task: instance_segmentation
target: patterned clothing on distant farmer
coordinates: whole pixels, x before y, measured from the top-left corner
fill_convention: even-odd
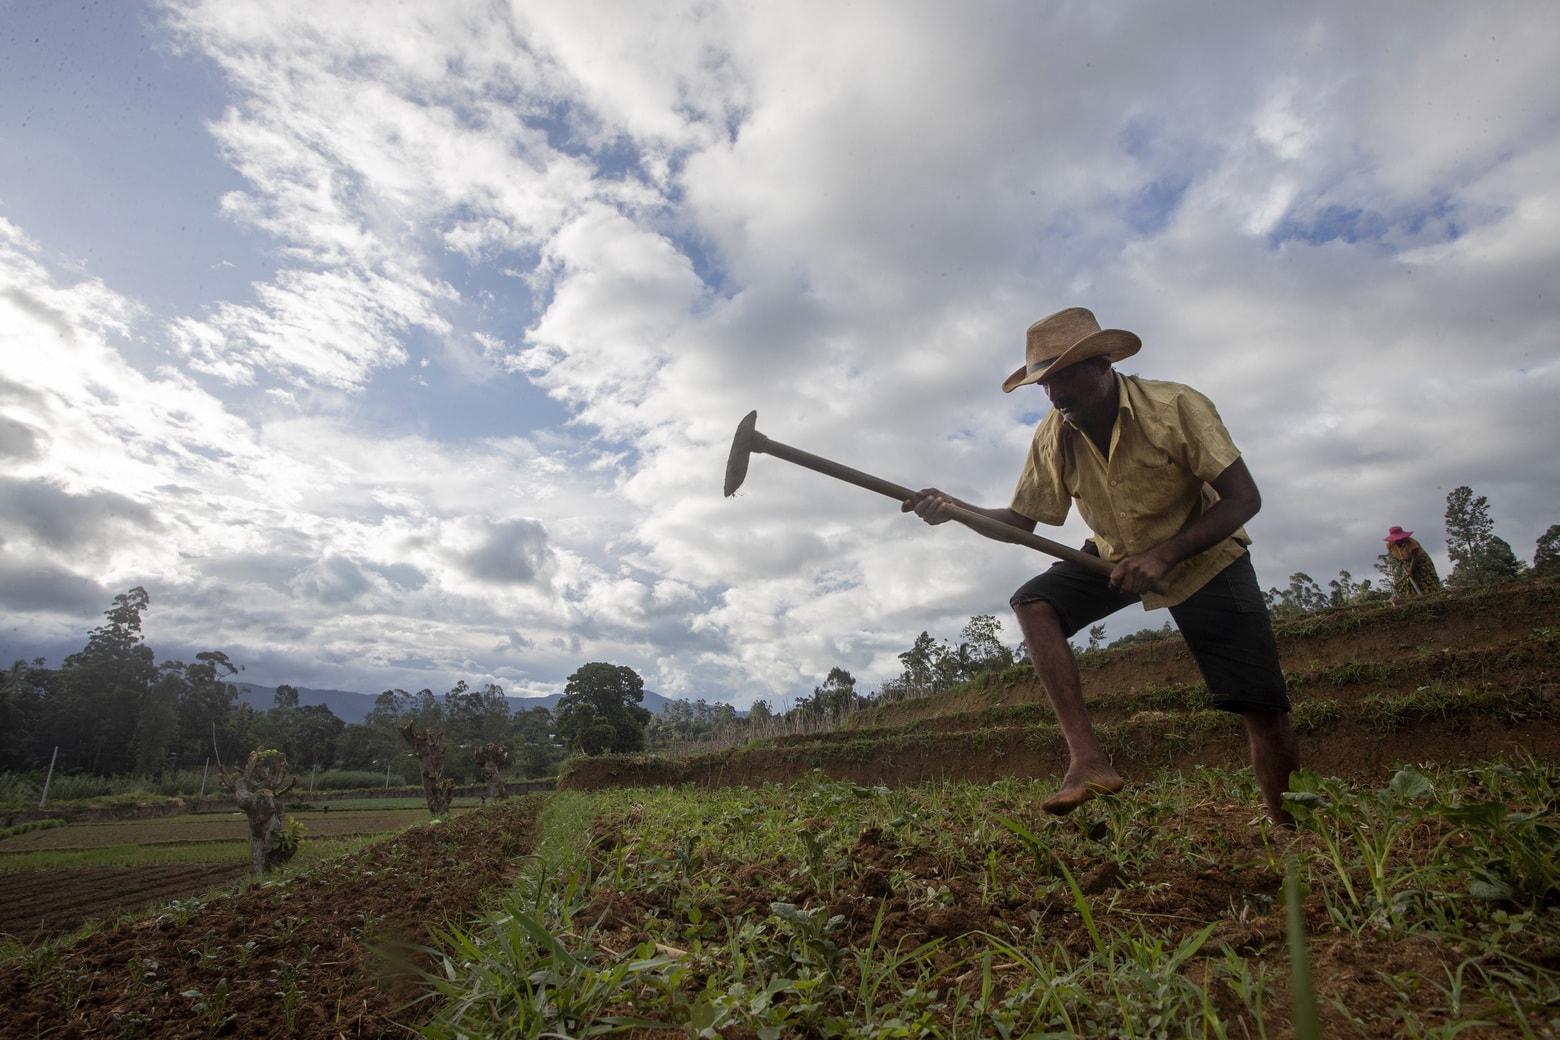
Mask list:
[[[1424,548],[1412,536],[1387,542],[1387,548],[1392,564],[1394,583],[1394,597],[1403,597],[1441,591],[1442,585],[1432,559]]]

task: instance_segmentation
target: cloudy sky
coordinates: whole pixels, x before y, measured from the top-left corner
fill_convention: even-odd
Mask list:
[[[553,693],[584,662],[627,664],[663,695],[778,704],[808,693],[838,664],[874,690],[921,630],[951,640],[973,614],[1007,616],[1006,599],[1046,558],[901,515],[892,501],[758,455],[738,497],[720,494],[731,434],[749,409],[766,435],[902,483],[1005,506],[1045,396],[1036,387],[1002,395],[1030,321],[1075,304],[1145,340],[1124,371],[1191,383],[1214,399],[1264,493],[1253,554],[1265,588],[1292,574],[1370,576],[1388,524],[1412,527],[1445,568],[1444,497],[1462,483],[1488,496],[1497,529],[1524,559],[1559,513],[1560,7],[1535,3],[919,2],[629,2],[625,0],[167,0],[0,0],[0,655],[9,660],[76,650],[118,592],[147,588],[146,639],[164,659],[223,649],[251,681],[371,691],[497,681],[515,695]],[[1165,620],[1134,609],[1112,621],[1113,637]],[[1087,533],[1075,519],[1052,536],[1076,544]]]

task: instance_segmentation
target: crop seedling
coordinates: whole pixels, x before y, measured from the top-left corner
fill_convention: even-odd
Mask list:
[[[117,1035],[124,1040],[131,1040],[147,1035],[152,1020],[148,1015],[136,1011],[114,1012],[111,1017],[118,1028]]]
[[[191,1009],[204,1018],[208,1036],[215,1036],[234,1016],[227,1011],[227,1004],[230,992],[229,980],[225,976],[216,983],[209,995],[198,988],[192,988],[181,993],[184,998],[190,1001]]]
[[[1433,865],[1414,865],[1412,858],[1402,854],[1412,843],[1416,825],[1431,811],[1421,803],[1433,792],[1429,779],[1412,769],[1395,772],[1386,790],[1358,794],[1342,781],[1323,778],[1303,768],[1291,780],[1292,789],[1283,796],[1299,827],[1318,836],[1349,904],[1374,919],[1399,920],[1413,894],[1407,887],[1419,877],[1438,869]],[[1365,886],[1356,885],[1352,870],[1357,863],[1364,869]]]
[[[306,995],[301,986],[302,980],[306,974],[306,969],[300,964],[280,960],[271,973],[281,988],[275,992],[282,1002],[284,1026],[288,1033],[295,1032]]]
[[[1465,844],[1458,848],[1455,856],[1470,878],[1468,890],[1474,897],[1492,902],[1515,902],[1535,910],[1560,899],[1560,828],[1541,812],[1508,812],[1501,802],[1485,802],[1439,807],[1438,814],[1461,830]]]

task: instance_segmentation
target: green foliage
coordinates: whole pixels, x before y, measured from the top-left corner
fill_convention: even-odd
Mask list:
[[[270,846],[265,855],[265,869],[268,871],[277,869],[291,861],[300,849],[305,831],[305,826],[293,816],[288,816],[282,826],[272,833]]]
[[[1302,571],[1291,575],[1287,589],[1271,588],[1264,593],[1264,600],[1271,614],[1277,619],[1307,615],[1341,607],[1384,601],[1389,598],[1388,590],[1374,585],[1372,580],[1356,581],[1348,570],[1340,570],[1337,578],[1329,580],[1326,592],[1312,577]],[[1390,560],[1384,554],[1377,559],[1376,569],[1389,578],[1392,572]]]
[[[1300,891],[1299,870],[1296,857],[1292,855],[1287,858],[1284,887],[1284,900],[1286,908],[1286,927],[1291,966],[1292,998],[1296,1040],[1322,1040],[1324,1035],[1320,1023],[1309,966],[1309,953],[1306,941]]]
[[[712,705],[701,698],[692,704],[683,700],[674,701],[664,706],[661,711],[653,716],[646,730],[645,748],[652,751],[665,750],[677,744],[702,741],[711,741],[747,733],[749,722],[739,718],[735,706],[725,703]]]
[[[1330,607],[1330,600],[1315,580],[1303,572],[1296,572],[1290,576],[1288,589],[1271,588],[1264,595],[1268,607],[1271,613],[1278,617],[1297,614],[1311,613]]]
[[[597,662],[583,666],[568,678],[556,715],[556,734],[569,747],[584,754],[631,753],[643,749],[646,727],[652,716],[641,704],[643,697],[643,679],[629,667]]]
[[[1152,643],[1174,638],[1179,634],[1170,621],[1166,621],[1159,629],[1146,628],[1119,638],[1109,644],[1108,649],[1113,649],[1130,646]]]
[[[1291,723],[1296,732],[1305,734],[1323,732],[1343,717],[1342,707],[1337,701],[1329,699],[1307,699],[1295,704],[1291,714]]]
[[[522,778],[555,776],[566,752],[554,739],[554,717],[549,709],[539,706],[513,713],[510,743],[512,751],[510,762]]]
[[[923,630],[909,650],[897,656],[904,668],[899,677],[884,684],[880,694],[882,699],[892,701],[939,692],[988,674],[1001,674],[1022,660],[1022,651],[1009,648],[1000,641],[1001,623],[992,615],[976,615],[961,630],[957,646],[935,639]]]
[[[0,840],[33,832],[64,827],[68,825],[67,820],[54,818],[29,821],[9,827],[0,828]]]
[[[1494,584],[1515,580],[1523,576],[1523,566],[1508,543],[1494,534],[1494,524],[1490,515],[1486,496],[1474,496],[1471,487],[1459,486],[1448,494],[1445,515],[1448,553],[1454,565],[1448,580],[1449,586],[1470,587]]]
[[[1485,798],[1475,801],[1452,800],[1440,810],[1441,816],[1461,829],[1464,840],[1454,848],[1455,862],[1468,874],[1470,895],[1498,903],[1514,903],[1534,912],[1560,904],[1560,822],[1553,813],[1560,800],[1560,769],[1531,760],[1521,769],[1498,763],[1480,770],[1459,770],[1459,776],[1477,781]]]
[[[1416,840],[1418,824],[1430,810],[1426,804],[1434,789],[1426,775],[1412,770],[1398,770],[1385,791],[1360,791],[1336,778],[1323,778],[1304,768],[1293,775],[1289,791],[1282,796],[1300,828],[1317,836],[1350,907],[1371,919],[1397,923],[1410,910],[1419,877],[1435,870],[1439,864],[1418,864],[1403,852]],[[1360,871],[1365,875],[1363,885],[1358,879]]]
[[[1560,576],[1560,524],[1552,525],[1537,539],[1532,568],[1533,577],[1547,577]]]

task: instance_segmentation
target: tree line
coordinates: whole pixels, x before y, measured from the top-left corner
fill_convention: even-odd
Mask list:
[[[655,715],[642,706],[643,680],[632,668],[601,662],[587,663],[569,677],[555,711],[541,706],[513,711],[501,685],[470,686],[462,680],[445,693],[391,689],[378,694],[362,723],[346,723],[324,705],[301,705],[296,687],[276,686],[272,707],[263,711],[241,701],[234,678],[241,668],[221,651],[199,652],[192,661],[159,660],[142,635],[142,618],[152,602],[144,587],[118,595],[82,648],[51,669],[41,657],[0,670],[0,772],[25,773],[43,768],[58,748],[57,770],[66,774],[163,778],[166,774],[243,762],[251,751],[271,748],[284,754],[296,773],[332,769],[384,775],[386,785],[414,783],[419,772],[400,731],[408,722],[418,731],[442,732],[447,746],[446,774],[462,785],[477,780],[476,750],[495,743],[507,750],[507,772],[522,778],[553,776],[567,755],[654,751],[719,740],[734,742],[799,726],[837,723],[850,713],[875,702],[925,695],[1022,661],[1024,652],[1001,644],[999,623],[991,614],[971,618],[955,644],[921,633],[912,647],[899,655],[904,671],[875,694],[859,694],[854,676],[838,666],[809,694],[778,710],[761,699],[744,718],[732,704],[675,701]]]
[[[279,750],[296,771],[331,769],[382,773],[399,786],[417,777],[417,767],[398,728],[408,723],[443,734],[450,751],[446,773],[462,784],[477,777],[476,749],[492,743],[507,748],[510,771],[524,778],[554,775],[567,753],[641,750],[651,713],[642,707],[643,682],[631,668],[599,662],[586,664],[569,677],[555,711],[542,706],[513,712],[501,686],[489,683],[475,689],[462,680],[442,695],[393,689],[379,693],[363,723],[348,724],[323,705],[301,705],[296,687],[277,686],[272,707],[262,711],[240,701],[233,679],[240,668],[219,650],[197,653],[192,661],[158,660],[142,635],[142,616],[151,604],[145,588],[137,587],[115,597],[104,623],[91,631],[84,647],[51,670],[44,659],[20,660],[0,672],[0,772],[28,772],[48,764],[58,748],[57,768],[64,773],[161,778],[166,773],[243,762],[254,749]]]

